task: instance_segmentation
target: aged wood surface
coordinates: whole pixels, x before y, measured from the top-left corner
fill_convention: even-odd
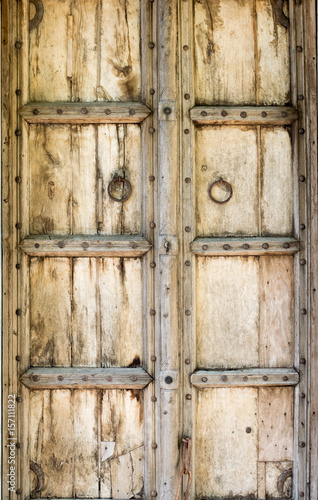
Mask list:
[[[190,110],[191,119],[203,125],[221,125],[219,124],[228,125],[285,125],[294,123],[298,118],[298,113],[295,108],[287,106],[237,106],[233,107],[225,106],[196,106]]]
[[[205,256],[229,255],[233,256],[238,255],[246,256],[253,255],[292,255],[298,252],[300,248],[299,242],[294,238],[283,238],[275,237],[261,238],[257,237],[235,238],[230,238],[196,238],[191,244],[191,248],[192,252],[198,255]]]
[[[102,102],[98,103],[86,102],[76,102],[72,103],[62,102],[51,103],[41,102],[34,102],[24,105],[19,111],[22,117],[29,123],[37,124],[38,123],[83,124],[88,123],[139,123],[147,118],[151,111],[145,104],[137,102]]]
[[[299,381],[299,374],[295,369],[289,368],[274,368],[270,369],[266,368],[251,368],[249,369],[226,371],[228,370],[202,370],[194,372],[191,377],[191,383],[196,387],[204,388],[209,387],[236,387],[271,386],[282,386],[297,385]]]

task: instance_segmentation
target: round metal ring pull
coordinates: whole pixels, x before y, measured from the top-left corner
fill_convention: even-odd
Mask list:
[[[43,18],[44,12],[44,8],[43,3],[39,0],[30,0],[30,4],[31,3],[35,6],[36,12],[33,18],[29,22],[29,31],[30,31],[36,28],[41,22]]]
[[[108,193],[111,199],[117,202],[123,202],[127,200],[130,196],[132,192],[132,188],[130,182],[126,179],[116,174],[111,182],[109,183],[108,188]]]
[[[209,188],[209,196],[210,198],[214,203],[221,204],[227,203],[231,198],[233,193],[232,186],[221,178],[220,180],[213,182],[211,186]],[[215,197],[217,196],[218,198]]]

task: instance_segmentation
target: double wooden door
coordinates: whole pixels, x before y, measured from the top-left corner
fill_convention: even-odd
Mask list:
[[[8,149],[4,172],[5,263],[4,346],[6,380],[3,395],[14,394],[16,418],[15,451],[15,482],[10,494],[5,478],[3,494],[28,498],[149,498],[172,499],[189,489],[190,499],[306,497],[306,314],[305,179],[302,3],[259,0],[22,0],[3,5],[3,24],[11,34],[7,51],[11,62],[4,74],[4,102],[7,107]],[[11,472],[5,458],[3,478]],[[11,450],[5,442],[4,457]]]

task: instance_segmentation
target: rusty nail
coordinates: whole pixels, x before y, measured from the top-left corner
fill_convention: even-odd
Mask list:
[[[151,400],[152,402],[156,402],[157,401],[157,397],[153,396],[152,395]]]
[[[299,443],[299,447],[301,448],[304,448],[306,445],[304,441],[300,441]]]
[[[301,230],[304,230],[306,228],[305,224],[300,224],[300,226],[299,226]]]
[[[156,226],[157,225],[153,222],[150,222],[149,226],[151,227],[149,228],[155,228]]]
[[[200,115],[201,113],[201,117],[202,115],[203,117],[207,116],[207,112],[205,111],[201,111]]]
[[[35,248],[39,248],[40,246],[40,244],[39,243],[35,243],[34,246]]]
[[[249,247],[249,244],[245,244],[247,243],[243,244],[243,248],[246,249],[250,248]]]
[[[304,96],[301,94],[300,93],[297,97],[298,100],[304,100]]]
[[[299,181],[301,182],[305,182],[305,176],[304,175],[300,175],[299,177]]]
[[[132,246],[130,247],[134,249],[137,248],[137,244],[134,242],[132,242],[130,246]]]
[[[300,360],[301,365],[302,364],[306,364],[306,359],[302,357]]]
[[[186,226],[185,229],[186,232],[190,232],[191,230],[192,229],[188,226]]]
[[[166,376],[164,380],[166,384],[170,384],[169,385],[173,382],[173,378],[170,376]]]
[[[230,249],[230,245],[226,244],[224,245],[223,246],[224,250],[229,250]]]
[[[152,449],[156,449],[157,448],[157,444],[156,443],[152,443]]]
[[[152,497],[156,497],[157,496],[157,492],[153,490],[152,492],[151,490],[151,495]]]
[[[154,42],[149,42],[148,45],[149,48],[152,49],[156,46],[155,45]]]
[[[130,377],[131,380],[135,382],[136,380],[137,382],[137,377],[134,375]]]
[[[227,113],[224,109],[221,113],[222,118],[223,117],[226,117],[227,115]]]
[[[32,377],[33,381],[39,381],[40,377],[37,375],[35,375]]]
[[[192,399],[192,395],[190,394],[186,394],[185,398],[188,400],[191,400]]]
[[[188,45],[184,45],[183,48],[183,50],[187,51],[189,48],[189,46]]]
[[[15,360],[19,362],[21,360],[21,356],[17,355],[15,359],[17,359]]]
[[[228,376],[224,375],[222,376],[221,377],[222,382],[223,381],[227,381],[227,377]]]
[[[86,242],[85,241],[82,245],[83,248],[85,249],[89,247],[89,244]]]
[[[155,91],[152,87],[149,91],[151,95],[155,94]]]
[[[156,263],[155,262],[151,262],[150,265],[151,268],[155,268],[156,267]]]
[[[61,375],[60,375],[56,378],[60,381],[63,381],[64,379],[65,378]]]
[[[84,108],[81,109],[81,113],[84,114],[88,114],[88,109],[84,107]]]
[[[286,116],[287,118],[287,114],[284,110],[282,113],[281,111],[281,117],[285,118]]]
[[[19,316],[23,315],[22,314],[22,310],[21,309],[17,309],[16,311],[16,315]]]
[[[301,46],[297,46],[296,48],[297,52],[302,52],[303,48]]]
[[[184,134],[188,135],[190,133],[189,129],[185,129],[184,132]]]
[[[16,492],[17,495],[21,495],[22,494],[22,490],[21,489],[17,489]]]
[[[107,248],[111,248],[112,247],[112,243],[111,242],[107,242],[106,245]]]
[[[21,130],[17,129],[16,131],[15,129],[15,135],[17,136],[21,136],[22,134]]]
[[[208,248],[208,245],[204,244],[203,246],[202,244],[202,249],[205,250],[209,249]]]
[[[15,267],[16,267],[17,270],[21,269],[21,264],[17,263]]]
[[[15,177],[15,182],[20,183],[21,183],[22,179],[20,176],[16,176],[18,177]]]
[[[155,362],[157,358],[156,357],[155,355],[152,355],[150,359],[151,359],[151,361]]]
[[[57,113],[58,115],[62,115],[63,114],[63,110],[61,109],[57,109]]]
[[[88,380],[88,376],[84,375],[82,378],[83,381],[87,381]]]
[[[241,112],[240,115],[242,118],[246,118],[247,114],[246,112]]]
[[[191,183],[191,178],[187,177],[185,179],[185,183],[187,183],[187,184]]]
[[[252,429],[249,427],[246,428],[246,433],[251,433]]]
[[[22,42],[20,41],[16,41],[15,43],[15,47],[16,49],[20,49],[22,46]]]
[[[17,396],[16,398],[16,402],[22,402],[22,397],[21,396]]]
[[[111,113],[111,111],[108,107],[107,109],[106,107],[105,112],[106,115],[110,115]]]
[[[155,133],[155,128],[151,127],[149,129],[149,133],[151,133],[151,134]]]
[[[305,393],[300,393],[300,397],[301,399],[305,399],[306,395],[305,397]]]
[[[306,260],[305,259],[301,259],[300,262],[301,265],[305,265],[306,264]]]
[[[269,247],[270,246],[266,243],[265,242],[262,246],[263,249],[268,249]]]
[[[300,497],[304,497],[304,493],[302,490],[299,495]]]
[[[208,378],[206,377],[202,377],[201,380],[203,382],[207,382],[208,380]]]
[[[169,107],[165,107],[163,110],[164,114],[169,115],[172,113],[172,109]]]
[[[60,248],[64,248],[65,247],[65,243],[62,241],[58,243],[58,247]]]
[[[268,376],[265,375],[261,378],[265,381],[269,380],[268,379]]]
[[[243,378],[244,383],[245,382],[248,381],[248,377],[246,376],[244,377]]]
[[[153,316],[156,314],[156,311],[153,309],[150,310],[150,315]]]
[[[149,175],[149,181],[152,182],[156,179],[155,178],[152,174],[150,177]]]
[[[22,224],[20,223],[16,223],[15,225],[16,229],[21,229],[22,228]]]
[[[130,115],[134,115],[135,114],[135,110],[134,109],[130,109],[129,112]]]
[[[188,261],[185,261],[185,265],[188,267],[190,267],[191,264],[190,261],[186,260]]]
[[[39,114],[39,110],[38,109],[34,109],[33,112],[34,115],[38,115]]]
[[[283,247],[286,249],[290,248],[290,244],[286,242],[286,243],[283,244]]]
[[[298,131],[300,135],[303,135],[305,133],[305,129],[304,128],[300,128]]]
[[[266,117],[267,115],[268,114],[264,111],[262,111],[261,114],[262,117]]]
[[[286,376],[283,376],[282,379],[283,381],[287,381],[288,380],[288,376],[284,375]]]
[[[18,88],[15,92],[17,96],[21,96],[22,95],[22,91],[19,89]]]
[[[307,313],[307,311],[304,307],[302,310],[301,308],[301,313],[302,315],[306,315]]]
[[[21,449],[22,445],[22,443],[18,442],[16,444],[16,448]]]
[[[190,310],[186,310],[185,313],[186,316],[190,316],[191,315],[191,311]]]
[[[185,359],[185,364],[189,365],[190,363],[190,359],[186,358],[188,359]]]
[[[111,382],[112,380],[112,376],[108,375],[106,378],[107,381]]]
[[[190,99],[190,94],[186,93],[185,95],[184,93],[184,97],[186,100]]]

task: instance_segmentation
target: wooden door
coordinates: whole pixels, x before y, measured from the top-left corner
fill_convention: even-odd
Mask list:
[[[5,115],[3,124],[4,300],[4,399],[3,498],[151,498],[170,500],[185,494],[186,499],[243,498],[308,498],[308,416],[307,239],[306,99],[303,19],[309,19],[301,1],[235,0],[23,0],[3,3],[3,100]]]

